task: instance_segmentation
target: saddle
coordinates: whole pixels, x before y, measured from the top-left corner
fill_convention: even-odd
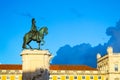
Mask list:
[[[30,37],[34,37],[34,36],[38,35],[38,31],[29,31],[30,35]]]

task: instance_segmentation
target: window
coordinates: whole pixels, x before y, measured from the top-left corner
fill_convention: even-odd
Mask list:
[[[82,76],[82,79],[85,79],[85,76]]]
[[[101,79],[101,76],[98,76],[98,79]]]
[[[93,76],[90,76],[90,79],[93,79]]]
[[[7,79],[10,79],[9,75],[8,77],[7,75]]]
[[[69,79],[69,76],[66,76],[66,79]]]
[[[117,71],[118,71],[118,65],[116,63],[114,66],[114,70]]]
[[[77,79],[77,76],[74,76],[74,79]]]
[[[19,79],[17,75],[15,78],[17,80]]]
[[[59,75],[57,78],[60,79],[61,79]]]
[[[15,70],[16,73],[20,72],[18,71],[20,70]]]

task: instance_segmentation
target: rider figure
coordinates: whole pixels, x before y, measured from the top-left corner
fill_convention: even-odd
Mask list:
[[[32,24],[31,31],[35,31],[36,33],[37,29],[35,23],[36,23],[35,18],[32,18]]]
[[[32,18],[32,26],[30,32],[32,32],[33,37],[37,32],[37,28],[35,24],[36,23],[35,18]]]

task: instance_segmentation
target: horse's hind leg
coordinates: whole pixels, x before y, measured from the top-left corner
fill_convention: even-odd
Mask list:
[[[24,50],[26,47],[26,40],[24,36],[24,39],[22,47]]]
[[[33,48],[28,44],[27,44],[30,48],[31,49]]]
[[[31,50],[32,48],[29,43],[32,41],[32,40],[28,38],[27,41],[27,43],[26,43],[29,47]]]
[[[26,47],[25,43],[24,41],[22,48],[25,49]]]
[[[38,42],[38,49],[40,49],[40,42]]]

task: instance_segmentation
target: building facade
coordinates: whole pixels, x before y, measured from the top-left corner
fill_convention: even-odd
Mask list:
[[[104,56],[101,56],[98,52],[97,57],[97,68],[93,68],[85,65],[50,65],[50,73],[49,80],[120,80],[120,53],[113,53],[113,51],[112,47],[108,47],[107,52],[108,53]],[[22,80],[22,65],[8,64],[0,64],[0,80]]]
[[[0,67],[0,80],[22,80],[22,65],[8,64],[1,64]]]
[[[104,71],[98,71],[97,69],[89,67],[90,66],[82,65],[51,65],[50,68],[50,78],[48,79],[53,80],[105,80],[105,76]]]
[[[107,52],[107,54],[105,56],[101,57],[101,56],[98,52],[97,57],[97,69],[100,71],[105,71],[106,77],[105,75],[106,79],[107,80],[120,80],[120,53],[113,53],[113,48],[112,47],[108,47]]]

